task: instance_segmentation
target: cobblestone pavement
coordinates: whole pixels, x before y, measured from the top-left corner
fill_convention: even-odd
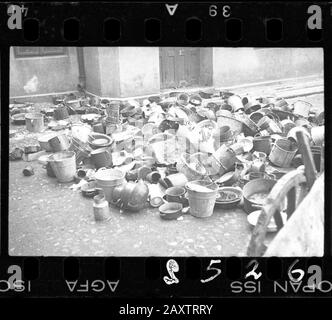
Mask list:
[[[48,177],[45,170],[37,161],[29,163],[35,168],[35,175],[28,177],[23,177],[22,170],[28,163],[23,161],[11,161],[9,172],[9,255],[62,256],[74,255],[81,256],[90,256],[94,255],[105,256],[226,256],[234,255],[238,256],[245,255],[251,234],[251,228],[247,221],[247,214],[241,209],[224,211],[216,208],[212,217],[200,219],[187,215],[178,221],[167,221],[161,220],[157,209],[148,208],[137,213],[120,213],[118,209],[110,208],[112,219],[105,223],[95,223],[93,215],[92,200],[82,197],[79,191],[73,191],[68,187],[72,184],[60,184],[54,179]],[[323,95],[314,95],[304,99],[323,109]]]
[[[111,221],[96,224],[93,215],[92,200],[84,198],[79,191],[72,191],[69,187],[71,183],[61,184],[46,175],[46,170],[37,162],[31,163],[35,169],[35,175],[28,177],[22,176],[22,170],[27,162],[19,161],[10,163],[9,206],[9,255],[38,255],[42,256],[53,255],[78,255],[85,256],[89,255],[144,256],[184,256],[188,255],[213,256],[245,255],[251,233],[251,229],[246,219],[247,215],[240,208],[234,211],[217,209],[211,217],[204,219],[195,218],[189,215],[183,216],[183,220],[167,221],[161,219],[157,209],[148,208],[137,213],[120,213],[118,209],[111,207]]]

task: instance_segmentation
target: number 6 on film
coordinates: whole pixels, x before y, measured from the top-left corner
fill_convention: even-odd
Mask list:
[[[296,259],[289,268],[288,270],[288,274],[289,278],[292,282],[300,282],[304,276],[305,274],[305,272],[301,269],[293,269],[293,267],[301,260],[297,259]],[[293,274],[298,274],[298,277],[294,277]]]
[[[216,263],[221,263],[221,260],[211,260],[209,266],[207,267],[207,271],[211,270],[215,270],[217,272],[214,275],[206,279],[201,279],[201,282],[204,283],[211,281],[217,277],[217,276],[221,274],[221,269],[214,267],[211,266]]]
[[[163,277],[163,281],[164,280],[166,284],[170,285],[174,283],[179,283],[179,281],[177,277],[173,274],[179,271],[179,266],[177,262],[173,259],[171,259],[167,261],[166,266],[168,273],[170,277],[166,276]]]

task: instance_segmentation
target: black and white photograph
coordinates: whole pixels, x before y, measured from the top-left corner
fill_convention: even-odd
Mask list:
[[[98,256],[143,257],[151,256],[184,257],[276,256],[283,257],[324,256],[324,148],[325,144],[324,109],[324,52],[322,48],[273,47],[70,47],[10,46],[9,115],[8,250],[9,256]]]

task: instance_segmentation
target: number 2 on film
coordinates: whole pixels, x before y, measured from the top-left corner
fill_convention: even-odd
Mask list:
[[[222,6],[222,16],[225,18],[229,18],[231,14],[231,9],[229,5],[226,5]],[[214,17],[218,15],[218,9],[217,5],[210,5],[209,10],[209,15],[212,17]]]
[[[164,282],[169,285],[176,283],[179,283],[179,279],[175,276],[175,273],[179,271],[179,266],[177,262],[173,259],[171,259],[167,261],[166,266],[168,273],[170,277],[166,276],[163,277]]]

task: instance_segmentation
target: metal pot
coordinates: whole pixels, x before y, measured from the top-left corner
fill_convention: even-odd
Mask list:
[[[134,211],[139,211],[145,204],[148,198],[149,190],[147,185],[141,180],[137,183],[131,182],[131,181],[123,185],[118,186],[114,189],[112,197],[112,203],[115,204],[125,210]]]
[[[90,154],[92,163],[94,164],[97,169],[104,167],[112,166],[112,156],[108,149],[106,148],[101,148],[99,149],[93,150]]]
[[[243,131],[245,136],[253,136],[258,133],[258,129],[259,125],[254,122],[247,116],[243,116],[241,120],[243,124]]]
[[[275,180],[267,179],[254,179],[245,184],[243,188],[243,198],[244,208],[245,210],[248,214],[256,210],[261,207],[263,206],[253,201],[249,200],[250,196],[251,196],[257,193],[264,193],[268,192],[269,193],[272,189],[276,182]]]
[[[231,106],[235,112],[244,108],[241,97],[237,95],[231,95],[227,100],[227,104]]]
[[[127,206],[129,210],[134,211],[138,211],[142,208],[143,208],[145,204],[148,199],[149,191],[148,187],[141,179],[136,185],[134,189],[131,194],[130,201],[129,201]]]
[[[124,188],[125,184],[122,184],[118,185],[114,188],[112,193],[112,197],[110,201],[111,204],[118,205],[120,206],[121,195]]]
[[[68,150],[70,146],[70,143],[68,138],[66,134],[60,134],[54,137],[49,140],[49,143],[53,151],[56,152]]]
[[[271,142],[272,144],[271,137],[269,136],[258,136],[256,135],[253,140],[253,148],[254,150],[259,152],[263,152],[268,155],[270,155],[269,154],[271,150]]]
[[[44,165],[43,166],[44,169],[46,169],[47,175],[50,177],[56,178],[54,177],[56,177],[55,174],[51,165],[51,162],[50,161],[46,161],[48,162]]]

